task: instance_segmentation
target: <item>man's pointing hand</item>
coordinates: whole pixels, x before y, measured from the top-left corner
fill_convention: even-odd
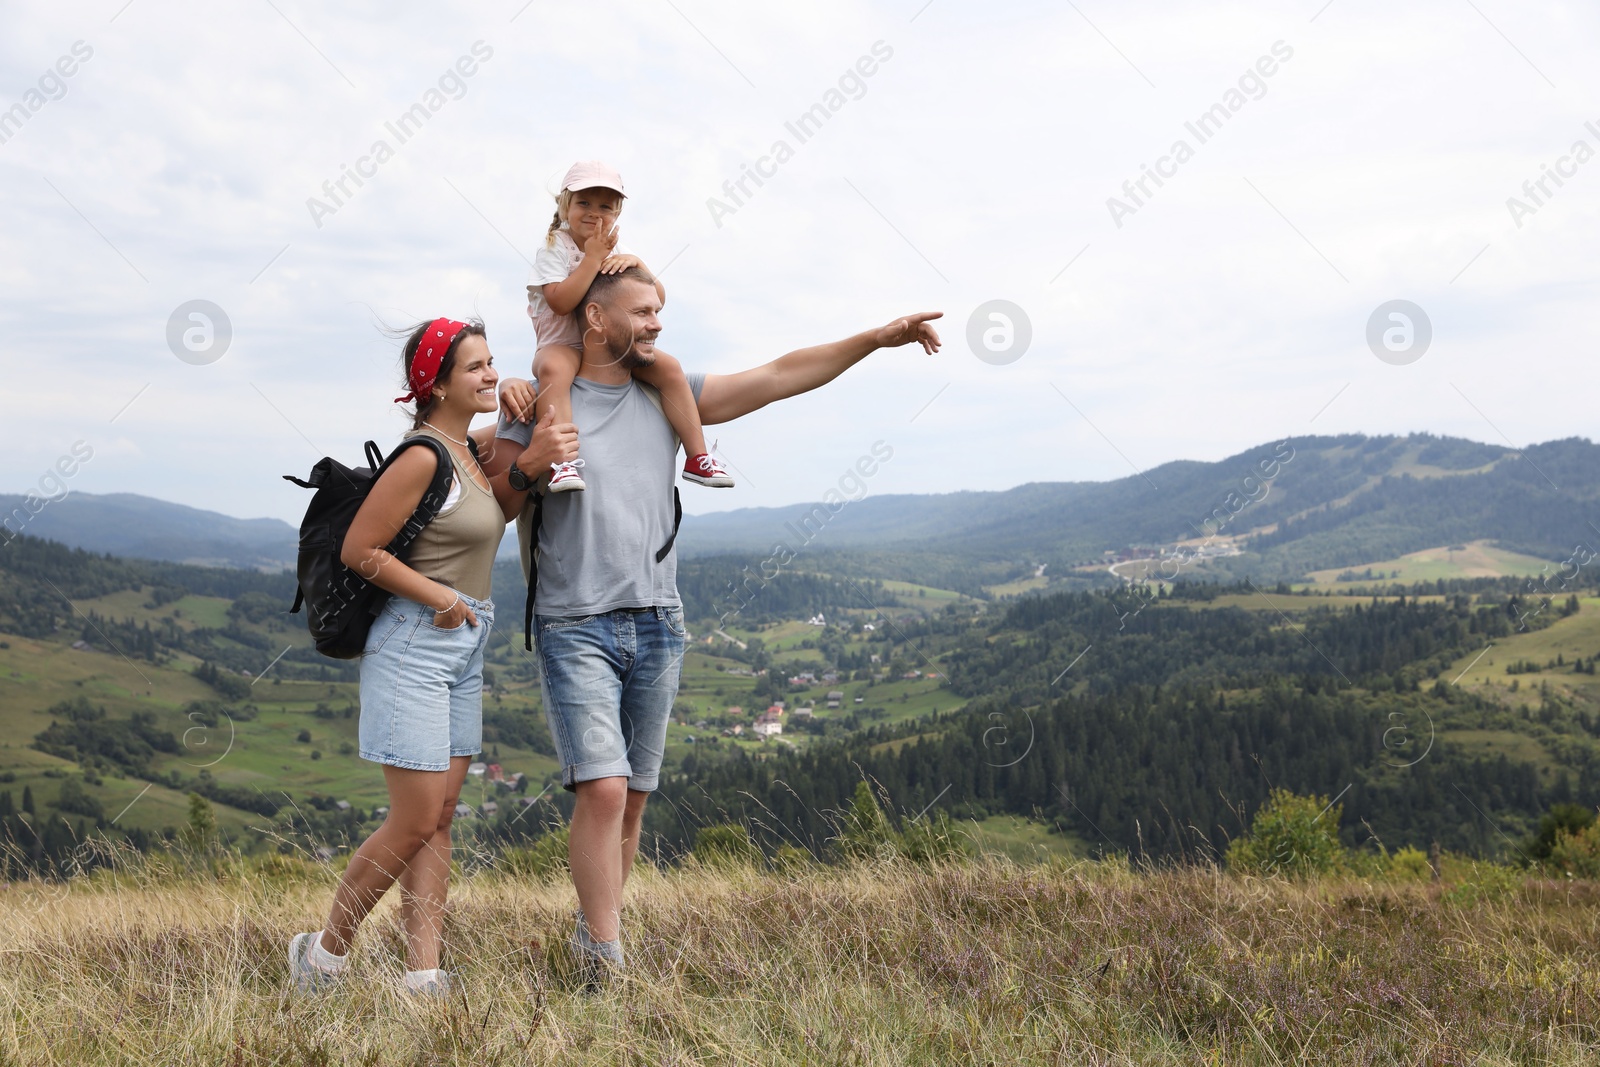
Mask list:
[[[939,350],[941,342],[930,321],[942,317],[943,312],[924,312],[897,319],[877,331],[876,341],[879,348],[899,347],[914,342],[920,343],[927,354],[934,354]]]

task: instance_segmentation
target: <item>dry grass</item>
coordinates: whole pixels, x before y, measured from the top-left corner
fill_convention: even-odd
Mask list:
[[[624,917],[632,977],[597,997],[578,991],[563,948],[573,905],[569,886],[484,873],[459,880],[452,905],[447,964],[460,975],[460,996],[444,1005],[403,1000],[392,908],[380,911],[364,933],[343,988],[324,997],[296,998],[289,993],[283,951],[292,932],[315,927],[330,898],[332,872],[262,874],[242,863],[221,877],[184,877],[138,868],[57,885],[15,884],[1,891],[0,1063],[181,1065],[490,1064],[1471,1064],[1600,1062],[1595,884],[1536,882],[1441,900],[1437,886],[1330,879],[1297,886],[1190,868],[1133,875],[1108,863],[1025,868],[992,862],[927,871],[898,865],[815,869],[794,875],[687,868],[639,873]]]

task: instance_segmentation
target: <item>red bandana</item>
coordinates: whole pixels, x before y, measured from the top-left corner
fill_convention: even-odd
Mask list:
[[[395,399],[397,403],[413,401],[423,404],[429,401],[444,356],[461,330],[468,324],[440,317],[428,325],[411,360],[409,371],[410,394]]]

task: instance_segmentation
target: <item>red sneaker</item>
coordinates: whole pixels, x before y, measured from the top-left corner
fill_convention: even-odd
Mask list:
[[[703,453],[686,459],[682,474],[682,479],[711,487],[733,487],[735,483],[720,462],[709,453]]]
[[[586,490],[586,484],[577,469],[585,465],[582,457],[566,463],[552,464],[552,472],[546,492],[555,493]]]

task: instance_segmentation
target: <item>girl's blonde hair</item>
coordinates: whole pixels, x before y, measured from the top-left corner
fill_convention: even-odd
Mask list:
[[[546,247],[554,247],[555,236],[570,208],[573,191],[564,189],[555,195],[556,207],[555,212],[546,234]]]
[[[545,238],[546,247],[554,247],[555,237],[570,208],[572,199],[576,191],[563,189],[555,195],[556,208]],[[619,204],[618,211],[619,216],[621,208]]]

